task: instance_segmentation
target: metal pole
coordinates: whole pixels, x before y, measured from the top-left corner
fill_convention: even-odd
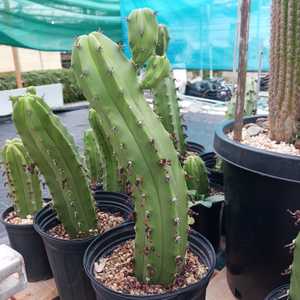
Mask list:
[[[244,113],[245,95],[246,84],[247,70],[248,46],[249,30],[249,22],[250,8],[251,0],[242,0],[241,13],[240,33],[239,54],[238,84],[237,89],[237,94],[235,116],[235,121],[233,133],[233,137],[235,141],[240,141],[242,137],[243,117]]]
[[[21,69],[19,57],[18,49],[14,47],[10,48],[12,49],[13,58],[15,69],[16,78],[16,82],[17,88],[22,88],[23,86],[22,76],[21,73]]]

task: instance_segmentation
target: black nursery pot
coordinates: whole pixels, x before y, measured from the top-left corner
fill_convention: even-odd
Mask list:
[[[288,293],[289,287],[288,285],[284,285],[272,291],[265,299],[266,300],[288,300]]]
[[[227,276],[230,288],[236,297],[243,300],[264,299],[269,291],[287,282],[289,277],[280,275],[291,263],[292,258],[285,246],[291,242],[297,234],[293,219],[287,211],[288,209],[292,211],[299,209],[300,181],[300,157],[264,151],[235,142],[226,135],[233,128],[233,122],[225,122],[218,127],[215,134],[214,146],[216,151],[224,161],[225,208],[226,228]],[[258,117],[244,118],[244,123],[254,123]]]
[[[24,259],[27,278],[29,282],[34,282],[42,280],[46,280],[52,278],[52,274],[43,242],[38,233],[34,229],[33,224],[26,224],[22,225],[12,224],[5,221],[5,219],[14,209],[13,207],[9,207],[2,213],[1,218],[1,223],[4,225],[8,235],[11,247],[17,251],[22,255]]]
[[[221,233],[221,223],[222,209],[225,202],[216,202],[218,203],[213,203],[211,207],[209,208],[201,204],[196,204],[190,208],[193,212],[194,224],[191,225],[192,229],[198,232],[207,238],[214,248],[215,252],[218,252],[220,243]]]
[[[216,261],[215,253],[209,241],[193,230],[189,237],[190,248],[194,254],[198,255],[200,259],[208,268],[208,272],[205,277],[201,279],[198,283],[194,284],[171,293],[167,293],[158,295],[140,296],[136,296],[118,293],[106,287],[95,279],[93,272],[94,268],[94,264],[100,257],[104,257],[108,255],[119,245],[135,237],[134,227],[134,223],[127,223],[104,234],[93,241],[85,252],[84,259],[84,268],[91,281],[93,287],[97,296],[97,300],[168,300],[205,300],[207,286],[212,275],[213,274]]]
[[[36,215],[34,227],[43,239],[60,298],[60,300],[91,300],[96,299],[95,294],[84,271],[82,261],[85,250],[96,237],[92,237],[74,240],[65,240],[54,237],[48,234],[48,230],[59,224],[55,211],[50,206],[46,206]],[[132,217],[132,209],[122,197],[117,197],[117,193],[112,200],[109,192],[102,192],[101,195],[95,196],[96,200],[96,207],[104,211],[108,211],[113,213],[120,212],[127,221]]]
[[[188,141],[187,144],[187,151],[194,152],[198,154],[200,156],[206,152],[204,151],[206,151],[204,146],[195,142]]]

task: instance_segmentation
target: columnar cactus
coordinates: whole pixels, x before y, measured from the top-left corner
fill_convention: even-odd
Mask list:
[[[88,169],[91,186],[94,188],[99,184],[101,184],[102,180],[102,173],[103,169],[102,162],[103,161],[102,154],[99,147],[94,131],[91,129],[87,129],[84,133],[84,151],[85,161]]]
[[[123,190],[122,182],[121,177],[124,174],[120,174],[121,172],[118,167],[118,163],[108,134],[103,128],[103,122],[94,109],[90,109],[89,114],[89,122],[95,134],[95,137],[99,146],[101,152],[101,156],[102,160],[101,163],[103,167],[103,172],[102,181],[104,190],[112,192],[122,192]]]
[[[9,190],[9,195],[13,203],[15,211],[19,217],[24,218],[37,212],[42,206],[42,196],[37,168],[28,155],[20,139],[15,139],[11,140],[7,140],[2,152],[2,157]]]
[[[135,257],[135,274],[140,281],[155,283],[168,284],[172,282],[175,275],[182,270],[187,246],[187,232],[188,228],[187,213],[187,190],[184,173],[169,135],[147,103],[140,88],[134,64],[128,60],[120,47],[101,33],[95,32],[90,34],[79,37],[74,46],[72,56],[72,67],[81,88],[85,96],[97,112],[103,123],[102,128],[106,131],[121,168],[128,175],[128,183],[131,187],[133,198],[135,202],[136,220]],[[145,26],[145,35],[147,30]]]
[[[299,233],[294,243],[294,256],[293,260],[291,278],[289,294],[289,299],[292,300],[296,300],[300,299],[300,233]]]
[[[158,39],[156,49],[156,54],[161,56],[165,55],[165,54],[167,51],[169,40],[169,36],[168,31],[166,26],[162,24],[159,24],[158,31]]]
[[[201,196],[207,196],[209,191],[209,185],[206,167],[204,162],[203,161],[199,156],[195,154],[192,154],[188,156],[184,162],[184,169],[186,173],[186,178],[187,186],[189,190],[195,190],[196,192],[196,197]]]
[[[67,131],[63,126],[58,119],[47,107],[40,97],[32,94],[27,94],[18,99],[14,105],[13,112],[13,119],[18,132],[21,137],[26,149],[44,177],[51,193],[56,211],[60,220],[71,237],[74,238],[91,235],[96,229],[96,216],[93,198],[89,188],[87,178],[78,153],[69,135],[65,135]]]
[[[142,66],[151,55],[154,54],[157,43],[158,33],[158,25],[155,14],[153,10],[146,8],[133,10],[130,14],[127,19],[128,25],[128,35],[129,43],[132,53],[132,58],[134,62],[137,66]]]
[[[300,106],[300,99],[299,95],[300,83],[300,1],[283,1],[273,0],[272,5],[271,43],[270,52],[270,69],[271,79],[269,92],[270,96],[268,101],[269,105],[270,135],[271,139],[278,141],[293,142],[299,134]]]

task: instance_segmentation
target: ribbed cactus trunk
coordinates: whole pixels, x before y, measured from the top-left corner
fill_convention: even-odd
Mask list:
[[[89,123],[93,130],[101,152],[102,163],[103,169],[103,187],[105,191],[114,192],[123,192],[124,188],[122,180],[122,170],[119,170],[118,166],[118,162],[108,135],[107,132],[103,128],[104,125],[102,121],[99,117],[97,113],[94,109],[90,109],[89,114]]]
[[[292,270],[290,286],[289,297],[290,300],[299,300],[300,298],[300,233],[299,233],[295,241],[294,257],[293,259]]]
[[[96,228],[96,216],[93,197],[89,188],[86,174],[78,153],[74,146],[73,141],[57,117],[50,111],[41,98],[31,94],[28,94],[19,98],[14,105],[13,114],[13,119],[18,132],[21,137],[26,149],[44,177],[51,193],[56,211],[60,220],[71,237],[74,238],[95,234]]]
[[[72,67],[85,96],[97,112],[103,123],[103,129],[106,130],[121,168],[126,172],[135,204],[136,218],[135,263],[135,273],[140,281],[165,284],[169,284],[183,267],[187,244],[187,189],[183,171],[170,138],[157,117],[146,102],[139,85],[135,67],[126,57],[119,46],[100,33],[92,33],[87,36],[82,36],[77,39],[72,55]],[[139,62],[144,61],[140,57]],[[135,57],[139,57],[138,52]]]
[[[99,147],[95,134],[93,130],[89,128],[84,133],[84,152],[85,162],[88,169],[90,182],[91,186],[94,188],[98,185],[96,184],[101,184],[102,180],[103,166],[102,162],[103,160],[102,154]]]
[[[299,132],[300,110],[300,1],[296,0],[273,0],[272,5],[271,40],[270,67],[271,81],[269,91],[269,106],[270,138],[277,141],[292,142],[296,139]]]
[[[9,195],[14,205],[14,209],[18,216],[22,218],[26,218],[29,215],[33,216],[42,206],[42,196],[37,168],[26,152],[21,140],[17,139],[7,140],[2,152],[2,158],[7,179],[7,183],[9,188]]]

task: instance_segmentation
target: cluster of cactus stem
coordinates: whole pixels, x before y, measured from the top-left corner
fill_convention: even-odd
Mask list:
[[[186,173],[186,178],[187,186],[189,191],[196,191],[195,198],[198,199],[208,196],[209,190],[209,183],[208,179],[207,170],[204,161],[199,157],[200,156],[195,154],[192,154],[188,155],[184,162],[184,169]]]
[[[101,151],[96,138],[94,131],[90,128],[84,132],[84,139],[83,137],[84,145],[84,153],[85,161],[89,174],[90,184],[93,189],[94,189],[99,185],[102,183],[103,168],[102,165],[103,160]]]
[[[126,191],[124,180],[125,174],[122,174],[118,166],[118,162],[115,154],[108,134],[106,133],[109,131],[103,129],[103,126],[105,126],[95,110],[92,107],[89,112],[89,122],[92,129],[101,153],[98,157],[101,159],[102,173],[102,178],[103,190],[111,192],[119,192]]]
[[[153,53],[157,43],[157,25],[154,12],[148,9],[141,9],[131,13],[128,18],[129,26],[129,37],[130,45],[133,50],[133,60],[128,60],[124,54],[121,47],[99,32],[81,36],[75,42],[72,53],[72,68],[79,84],[85,96],[101,121],[100,125],[109,143],[112,147],[112,152],[118,163],[120,173],[125,175],[127,179],[126,184],[131,193],[135,206],[136,217],[135,258],[135,274],[140,281],[150,283],[170,284],[183,268],[187,246],[188,228],[188,208],[187,189],[184,172],[173,144],[168,133],[164,128],[158,117],[151,109],[145,99],[138,79],[136,67],[145,63]],[[152,49],[150,52],[148,46]]]
[[[15,138],[11,140],[7,140],[2,151],[2,161],[4,168],[4,174],[7,180],[4,185],[8,185],[9,191],[8,195],[12,201],[14,209],[18,217],[25,218],[28,216],[32,216],[41,208],[43,203],[38,170],[35,164],[33,163],[25,149],[20,139]]]
[[[52,112],[44,101],[34,93],[30,91],[26,94],[15,99],[13,107],[13,119],[18,132],[28,153],[44,177],[51,193],[55,209],[60,220],[71,237],[74,238],[88,236],[96,233],[97,228],[96,215],[93,198],[89,187],[87,175],[79,154],[75,146],[74,141],[60,121]]]
[[[293,142],[299,138],[300,104],[299,90],[300,88],[300,1],[287,0],[283,1],[273,0],[272,3],[270,60],[270,72],[271,78],[269,90],[269,110],[270,132],[270,138],[278,142]]]

